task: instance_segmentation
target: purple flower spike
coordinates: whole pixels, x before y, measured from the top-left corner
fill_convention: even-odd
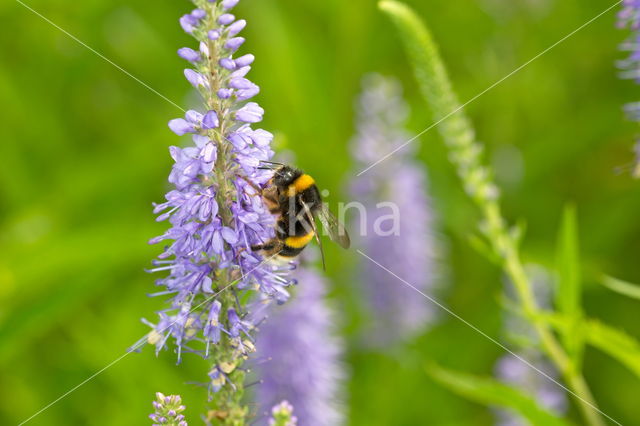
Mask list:
[[[519,389],[535,398],[540,405],[548,410],[559,414],[566,413],[568,403],[566,394],[552,382],[512,355],[506,354],[495,364],[495,372],[497,377],[507,384]],[[528,348],[518,350],[518,356],[526,360],[546,375],[554,379],[558,379],[558,371],[545,359],[544,355],[538,348],[540,346],[536,332],[528,322],[520,316],[511,312],[505,311],[504,318],[504,328],[507,335],[529,340],[537,343]],[[534,295],[538,304],[543,309],[549,309],[553,292],[552,279],[548,271],[539,266],[530,264],[525,266],[527,274],[531,278]],[[497,426],[507,426],[518,425],[526,423],[516,414],[508,410],[496,409],[495,412],[498,419]],[[512,292],[513,284],[505,282],[506,292]]]
[[[403,277],[422,292],[429,293],[433,289],[437,275],[436,255],[437,249],[432,229],[433,217],[428,199],[424,166],[415,163],[410,151],[405,150],[374,169],[371,175],[353,181],[351,191],[353,197],[363,203],[367,210],[367,223],[353,224],[353,229],[360,229],[361,241],[365,252],[374,259],[382,260],[392,270],[404,271]],[[390,286],[387,277],[380,274],[379,268],[366,261],[361,266],[364,300],[369,313],[367,328],[363,332],[364,343],[376,347],[383,347],[409,339],[425,330],[433,320],[435,313],[430,305],[417,298],[414,290],[406,286]],[[372,75],[365,78],[363,85],[364,89],[358,104],[358,131],[352,143],[352,151],[359,168],[378,160],[379,154],[409,139],[402,128],[408,108],[401,97],[401,89],[398,83],[378,75]],[[394,215],[391,207],[383,208],[378,205],[384,203],[394,207],[401,213]],[[385,221],[391,214],[395,219]]]
[[[235,17],[223,12],[238,2],[196,1],[200,8],[181,18],[180,24],[200,42],[198,50],[185,47],[178,51],[179,56],[195,64],[193,69],[186,69],[183,75],[202,97],[204,104],[202,108],[187,111],[184,117],[169,121],[170,130],[179,135],[192,134],[185,146],[172,146],[169,153],[174,162],[168,177],[171,187],[162,203],[154,204],[154,214],[169,227],[163,234],[152,239],[150,243],[163,243],[164,247],[150,271],[166,274],[155,282],[162,289],[153,295],[169,297],[168,305],[161,309],[155,322],[143,320],[151,329],[144,341],[155,346],[156,352],[169,348],[174,349],[179,361],[183,355],[197,353],[210,361],[208,389],[213,393],[228,385],[230,393],[243,388],[239,366],[256,348],[253,342],[257,324],[264,319],[265,311],[272,302],[282,303],[288,299],[287,287],[294,283],[289,275],[293,267],[289,264],[275,264],[250,247],[268,242],[275,234],[275,218],[268,210],[253,185],[264,186],[272,177],[273,172],[258,167],[273,157],[270,133],[250,126],[263,118],[264,110],[255,103],[245,101],[259,92],[258,86],[246,77],[254,57],[248,54],[238,58],[242,66],[238,66],[226,45],[238,43],[233,36],[244,27],[244,20],[234,23]],[[156,417],[157,422],[171,419],[174,424],[184,424],[177,406]],[[239,407],[227,407],[232,413],[244,413]],[[168,404],[168,396],[154,405]],[[233,419],[233,424],[242,424],[244,419]]]
[[[197,62],[201,60],[201,56],[200,52],[198,52],[190,48],[185,48],[178,49],[178,55],[182,58],[188,61],[193,63]]]
[[[335,337],[335,312],[326,304],[326,291],[327,283],[311,269],[298,269],[295,275],[299,282],[296,296],[284,306],[273,306],[257,338],[260,359],[267,360],[255,365],[259,376],[262,380],[257,389],[257,397],[261,412],[265,412],[284,398],[295,407],[296,416],[302,425],[330,426],[344,424],[342,404],[341,385],[345,375],[341,359],[343,348],[342,341]]]
[[[620,49],[628,53],[628,57],[617,62],[618,68],[621,70],[620,75],[621,78],[633,80],[636,84],[640,84],[640,0],[624,0],[622,3],[622,9],[618,14],[618,27],[630,29],[632,34],[620,45]],[[640,102],[633,102],[626,104],[623,108],[628,118],[632,121],[640,122]],[[633,178],[640,178],[640,158],[636,157],[635,162],[636,164],[632,171]],[[636,147],[640,142],[640,138],[636,142]]]

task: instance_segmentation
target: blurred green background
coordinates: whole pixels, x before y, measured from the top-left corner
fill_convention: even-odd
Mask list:
[[[155,278],[142,270],[161,249],[145,243],[167,226],[154,222],[150,203],[162,199],[171,162],[167,147],[181,142],[165,127],[180,111],[16,2],[0,2],[0,119],[3,136],[0,145],[0,424],[17,424],[116,358],[148,330],[138,318],[152,318],[163,300],[147,298]],[[590,314],[639,337],[638,303],[610,292],[596,282],[602,271],[635,282],[640,281],[640,185],[627,174],[615,174],[615,168],[632,160],[630,150],[637,128],[623,119],[621,104],[640,98],[638,86],[617,79],[614,62],[623,56],[616,49],[627,33],[615,29],[615,13],[610,12],[467,107],[503,190],[506,215],[511,219],[526,218],[528,229],[523,251],[526,261],[551,266],[560,214],[565,201],[574,201],[578,207],[586,281],[585,307]],[[341,194],[354,172],[346,144],[354,131],[353,106],[363,73],[375,71],[400,77],[412,109],[409,131],[417,133],[432,123],[393,28],[371,0],[243,0],[234,13],[249,22],[243,52],[257,55],[251,77],[263,90],[257,99],[267,112],[263,127],[275,133],[282,148],[294,150],[298,163],[334,194]],[[495,419],[489,409],[457,397],[425,376],[421,360],[432,359],[448,367],[489,375],[503,350],[444,313],[439,324],[405,349],[389,354],[367,352],[351,342],[346,357],[352,377],[348,384],[350,423],[356,425],[488,425]],[[407,2],[426,19],[438,41],[462,102],[471,98],[609,6],[610,1],[546,0],[413,0]],[[189,2],[31,0],[26,3],[181,106],[196,104],[181,73],[186,64],[174,54],[179,47],[194,45],[176,19],[191,8]],[[178,368],[173,354],[165,352],[157,360],[150,347],[139,354],[131,354],[30,422],[35,425],[86,424],[105,425],[146,424],[154,391],[182,394],[194,425],[203,406],[204,390],[184,382],[203,379],[205,364],[191,356]],[[463,194],[435,130],[421,136],[419,152],[429,170],[433,200],[447,254],[440,298],[454,311],[492,336],[501,336],[502,315],[496,297],[502,286],[501,273],[470,247],[467,240],[479,216]],[[589,348],[586,357],[586,376],[603,411],[624,424],[639,424],[638,380],[606,356]],[[328,273],[333,280],[332,297],[345,315],[343,327],[350,343],[359,325],[351,282],[356,255],[342,256],[328,246]]]

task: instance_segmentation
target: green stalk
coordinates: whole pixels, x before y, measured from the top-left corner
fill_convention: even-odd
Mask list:
[[[229,71],[219,67],[220,52],[224,49],[224,38],[210,40],[206,35],[206,29],[216,27],[219,16],[224,12],[219,3],[202,0],[195,0],[196,6],[206,11],[207,15],[204,33],[196,35],[196,39],[205,40],[210,51],[206,63],[198,72],[208,77],[209,89],[200,88],[205,104],[206,110],[217,110],[220,124],[217,128],[209,130],[209,137],[216,142],[219,151],[214,169],[215,173],[212,183],[217,187],[216,200],[220,208],[219,213],[225,226],[233,227],[233,217],[228,200],[236,198],[235,189],[228,178],[233,175],[234,165],[231,152],[231,145],[224,137],[227,128],[231,126],[230,101],[220,98],[216,95]],[[223,333],[219,344],[212,347],[209,358],[212,368],[224,366],[227,379],[230,383],[226,383],[211,397],[212,408],[207,411],[206,418],[209,423],[231,426],[244,426],[250,411],[243,403],[245,374],[239,367],[243,364],[244,358],[234,356],[235,349],[230,337]],[[237,280],[233,270],[227,270],[210,278],[218,284],[214,291],[221,294],[218,299],[222,305],[223,312],[237,304],[233,291],[226,291],[227,287]],[[231,329],[227,319],[225,325],[226,329]],[[236,310],[241,313],[239,305]]]
[[[476,141],[474,130],[458,101],[437,48],[429,31],[417,15],[407,5],[391,0],[384,0],[379,3],[380,9],[388,14],[398,29],[407,51],[424,97],[432,109],[439,130],[450,152],[450,158],[455,166],[468,194],[480,208],[483,218],[480,228],[491,246],[502,262],[502,268],[512,281],[518,295],[518,300],[527,319],[531,321],[545,352],[562,374],[568,386],[577,398],[578,405],[587,423],[593,426],[600,426],[604,424],[591,393],[581,373],[575,369],[573,363],[548,326],[536,315],[539,311],[530,282],[523,268],[516,241],[502,216],[498,201],[498,191],[493,181],[490,169],[482,163],[483,146]]]

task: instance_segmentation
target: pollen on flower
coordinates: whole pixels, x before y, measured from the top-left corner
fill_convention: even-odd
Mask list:
[[[158,343],[163,339],[163,335],[154,329],[148,333],[147,338],[147,342],[152,345],[156,345]]]
[[[226,374],[229,374],[235,370],[236,366],[236,364],[234,363],[225,362],[221,362],[219,365],[220,370]]]

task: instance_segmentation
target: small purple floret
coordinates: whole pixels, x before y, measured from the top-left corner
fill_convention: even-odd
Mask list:
[[[234,36],[241,32],[245,27],[246,25],[246,21],[244,20],[239,20],[231,24],[228,28],[228,32],[229,36]]]
[[[218,20],[218,23],[222,25],[228,25],[232,23],[235,19],[235,16],[231,14],[224,14],[220,16]]]
[[[219,125],[219,120],[216,112],[212,110],[206,113],[203,118],[202,123],[202,128],[206,129],[210,129],[217,128]]]
[[[236,51],[244,42],[246,40],[242,37],[235,37],[228,40],[225,45],[226,48],[232,51]]]
[[[223,0],[221,3],[224,10],[228,10],[231,9],[236,6],[239,2],[239,0]]]
[[[249,123],[256,123],[262,121],[263,117],[264,111],[259,105],[253,102],[250,102],[236,112],[235,116],[237,120],[242,122]]]
[[[182,58],[188,61],[193,63],[197,62],[202,59],[201,58],[201,53],[190,48],[184,48],[178,49],[178,55]]]

